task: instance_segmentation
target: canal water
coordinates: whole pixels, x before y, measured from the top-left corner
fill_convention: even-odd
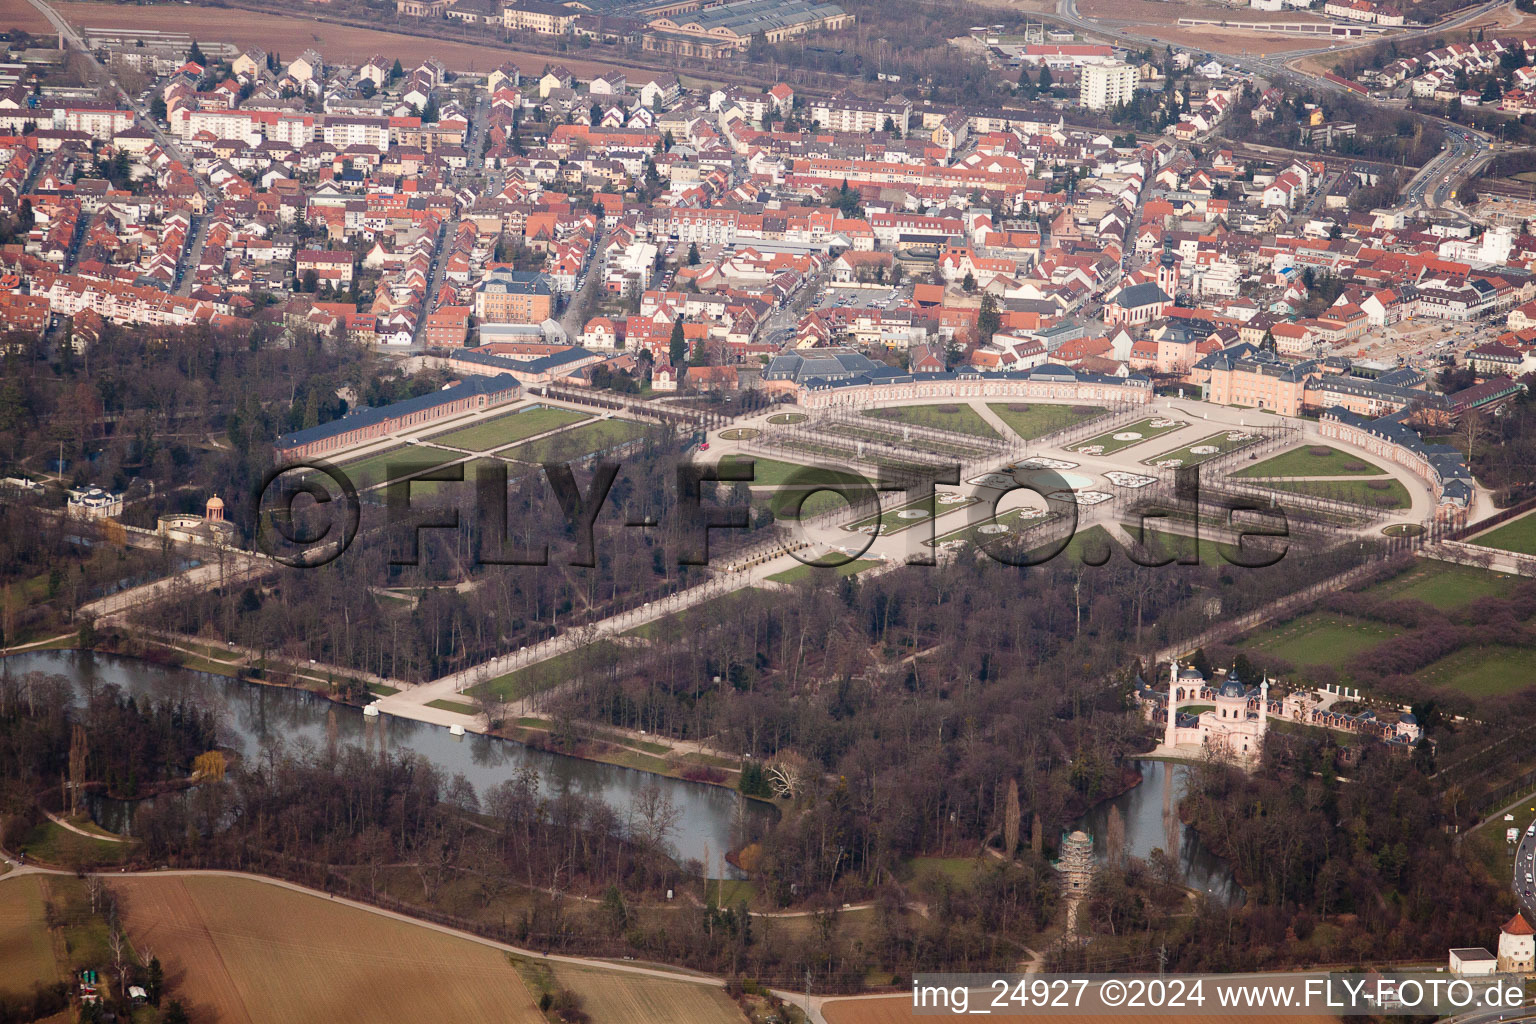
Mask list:
[[[1111,809],[1118,808],[1124,821],[1126,851],[1130,856],[1146,859],[1156,847],[1168,850],[1170,827],[1176,831],[1177,863],[1184,883],[1192,889],[1204,892],[1214,901],[1229,906],[1240,906],[1244,900],[1244,891],[1234,878],[1228,865],[1205,846],[1194,829],[1178,821],[1176,815],[1190,767],[1176,762],[1151,760],[1135,762],[1135,766],[1142,776],[1142,782],[1121,795],[1094,806],[1075,826],[1088,831],[1095,838],[1095,855],[1102,862],[1108,855],[1106,840]]]
[[[604,801],[626,822],[640,788],[657,783],[680,814],[671,843],[680,860],[707,858],[711,876],[718,876],[721,855],[769,828],[777,815],[776,809],[721,787],[669,778],[539,750],[512,741],[477,735],[453,738],[447,728],[383,715],[366,719],[357,708],[339,705],[305,691],[274,687],[117,656],[77,651],[44,651],[11,655],[0,661],[0,670],[15,674],[36,671],[69,677],[80,694],[111,683],[138,697],[179,700],[216,712],[220,743],[251,759],[319,751],[327,744],[328,721],[334,718],[337,744],[396,754],[419,753],[448,776],[462,772],[483,800],[490,789],[530,764],[538,773],[542,793],[551,796],[569,792]],[[99,799],[92,802],[100,824],[115,831],[131,832],[132,802]],[[737,870],[726,864],[726,875],[739,878]]]

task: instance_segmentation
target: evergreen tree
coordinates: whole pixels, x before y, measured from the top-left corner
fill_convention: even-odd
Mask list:
[[[404,71],[400,62],[397,58],[393,63],[389,75],[389,81],[392,83],[403,77]]]
[[[1001,326],[1001,316],[994,297],[990,293],[983,296],[977,322],[977,332],[980,339],[985,342],[990,342],[993,336]]]
[[[687,256],[687,264],[690,266],[697,266],[700,262],[700,258],[698,248],[696,243],[691,241]]]
[[[206,67],[208,62],[206,57],[196,41],[192,41],[188,56],[189,61],[194,62],[202,66]]]
[[[680,368],[685,365],[687,358],[687,344],[684,331],[684,318],[679,316],[672,329],[669,341],[669,356],[672,366]]]

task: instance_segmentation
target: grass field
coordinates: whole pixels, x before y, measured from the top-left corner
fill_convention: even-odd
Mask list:
[[[1332,480],[1271,480],[1258,482],[1263,486],[1282,491],[1344,501],[1370,508],[1389,509],[1411,508],[1411,496],[1400,482],[1391,477],[1367,478],[1343,478]]]
[[[290,1021],[361,1022],[411,1024],[425,1020],[542,1024],[544,1019],[516,972],[501,951],[420,926],[249,879],[210,877],[126,878],[111,883],[124,899],[126,924],[136,948],[151,947],[167,967],[168,980],[194,1011],[194,1019],[237,1024]]]
[[[1300,666],[1338,665],[1351,658],[1399,635],[1400,629],[1382,624],[1348,619],[1327,613],[1315,612],[1294,619],[1243,641],[1239,646],[1281,658]]]
[[[473,704],[445,699],[437,699],[427,702],[426,706],[465,715],[476,716],[480,715],[480,710]]]
[[[477,451],[485,451],[591,418],[588,414],[567,409],[542,406],[535,406],[530,408],[430,437],[431,443]]]
[[[643,436],[646,428],[637,422],[620,418],[611,418],[581,425],[555,435],[499,452],[500,456],[524,462],[539,463],[547,461],[563,461],[582,458],[608,449]]]
[[[1027,440],[1043,436],[1101,414],[1104,410],[1099,407],[1092,407],[1040,404],[997,403],[987,406],[991,411],[1006,423],[1012,431]]]
[[[30,830],[22,839],[20,847],[31,859],[42,863],[70,867],[82,866],[115,865],[121,863],[131,851],[132,844],[88,838],[70,831],[50,821],[44,821]]]
[[[400,467],[420,468],[441,466],[462,457],[457,453],[425,445],[411,445],[402,447],[354,462],[342,464],[340,468],[351,478],[354,486],[361,489],[386,482],[391,476],[392,468],[395,475],[401,475]]]
[[[935,538],[931,543],[937,545],[958,541],[982,543],[1011,535],[1016,535],[1028,529],[1041,525],[1055,518],[1054,514],[1029,518],[1021,521],[1021,509],[1013,508],[976,523],[949,532]],[[991,526],[1003,526],[1007,530],[999,531],[982,529]]]
[[[1149,417],[1131,424],[1111,430],[1070,446],[1067,450],[1093,455],[1107,455],[1141,444],[1163,435],[1187,426],[1186,422],[1169,420],[1161,417],[1153,418]],[[1154,420],[1169,425],[1153,427]],[[1116,435],[1132,435],[1138,436],[1117,438]]]
[[[599,664],[621,650],[610,641],[600,640],[587,646],[563,653],[539,663],[522,668],[476,685],[465,692],[473,696],[488,692],[500,694],[505,700],[512,701],[546,690],[568,679],[585,664]]]
[[[740,464],[750,460],[753,464],[753,478],[750,487],[773,487],[781,485],[797,475],[810,475],[806,472],[813,467],[763,457],[731,454],[721,457],[718,466],[723,468]],[[849,470],[838,470],[828,467],[813,474],[816,482],[836,480],[869,486],[871,482]],[[733,483],[726,483],[721,486],[732,487]]]
[[[1416,675],[1432,685],[1473,697],[1498,696],[1519,691],[1536,683],[1536,650],[1499,645],[1484,647],[1463,648],[1425,667]]]
[[[0,992],[24,993],[31,991],[35,984],[49,984],[59,979],[46,919],[41,884],[37,877],[22,877],[0,883]]]
[[[1234,430],[1215,433],[1183,447],[1143,459],[1142,463],[1146,465],[1187,467],[1197,465],[1221,455],[1252,445],[1260,439],[1259,435],[1243,430]]]
[[[834,577],[850,576],[866,570],[882,563],[878,560],[866,559],[855,559],[837,566],[815,566],[802,563],[784,571],[772,575],[766,578],[774,582],[791,584],[823,576]]]
[[[1536,514],[1527,514],[1506,523],[1472,540],[1474,544],[1523,554],[1536,555]]]
[[[931,522],[935,518],[934,505],[926,498],[921,498],[887,510],[878,516],[872,515],[842,528],[852,532],[868,532],[878,524],[878,535],[887,535],[901,532],[923,523]],[[974,504],[979,500],[973,496],[964,496],[963,500],[946,504],[938,504],[937,514],[942,515]]]
[[[745,1024],[745,1018],[721,988],[682,981],[674,981],[561,965],[554,972],[557,982],[581,995],[582,1008],[590,1017],[593,1024],[637,1024],[641,1022],[684,1022],[688,1024]]]
[[[802,422],[808,419],[808,415],[804,413],[779,413],[770,416],[767,422],[771,424],[793,424]]]
[[[1486,596],[1507,596],[1515,587],[1520,579],[1505,574],[1433,560],[1419,560],[1411,569],[1372,588],[1369,593],[1400,599],[1421,601],[1443,610],[1456,608]]]
[[[1362,457],[1344,452],[1333,447],[1307,445],[1246,467],[1233,475],[1240,477],[1280,477],[1293,476],[1344,477],[1358,475],[1384,475],[1386,470]]]
[[[970,405],[958,404],[937,404],[933,405],[903,406],[869,410],[863,412],[864,416],[885,421],[940,429],[987,438],[995,438],[999,435]]]

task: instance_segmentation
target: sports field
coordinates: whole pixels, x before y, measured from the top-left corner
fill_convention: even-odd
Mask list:
[[[1155,438],[1187,426],[1186,422],[1160,417],[1150,417],[1122,427],[1116,428],[1068,447],[1067,450],[1089,455],[1108,455],[1149,441]]]
[[[936,404],[929,405],[904,406],[865,410],[862,414],[867,417],[902,424],[934,428],[995,439],[998,433],[968,404]]]
[[[1183,447],[1143,459],[1142,464],[1164,468],[1177,468],[1194,466],[1227,453],[1252,445],[1261,438],[1258,434],[1240,429],[1215,433]]]
[[[431,443],[476,451],[485,451],[588,419],[588,414],[567,409],[542,406],[535,406],[530,408],[430,437]]]
[[[49,984],[59,979],[48,928],[40,880],[35,877],[20,877],[9,880],[0,880],[0,992],[29,993],[35,984]]]
[[[1536,555],[1536,514],[1527,514],[1519,518],[1510,521],[1485,534],[1473,538],[1471,542],[1475,544],[1523,554]]]
[[[135,948],[152,948],[165,965],[180,997],[194,1009],[194,1019],[239,1024],[297,1021],[382,1024],[414,1024],[425,1021],[543,1024],[544,1018],[504,954],[488,946],[314,896],[249,879],[226,877],[133,877],[111,882],[124,901],[124,919]]]
[[[1401,634],[1401,629],[1379,623],[1350,619],[1328,613],[1314,612],[1262,631],[1258,634],[1241,642],[1241,647],[1282,658],[1299,666],[1338,666],[1349,659]]]
[[[1386,470],[1362,457],[1329,446],[1306,445],[1246,467],[1233,475],[1240,477],[1343,477],[1359,475],[1386,475]]]
[[[1104,409],[1097,407],[1040,404],[997,403],[987,406],[991,411],[1006,423],[1011,430],[1025,440],[1038,438],[1103,413]]]

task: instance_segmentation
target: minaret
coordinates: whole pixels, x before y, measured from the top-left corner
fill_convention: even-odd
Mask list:
[[[1176,744],[1176,695],[1178,676],[1178,665],[1176,660],[1171,660],[1170,665],[1170,682],[1167,719],[1165,729],[1165,745],[1171,750]]]
[[[1262,677],[1261,686],[1261,697],[1259,723],[1260,727],[1259,734],[1261,743],[1267,729],[1268,710],[1267,712],[1269,685],[1267,674]]]

